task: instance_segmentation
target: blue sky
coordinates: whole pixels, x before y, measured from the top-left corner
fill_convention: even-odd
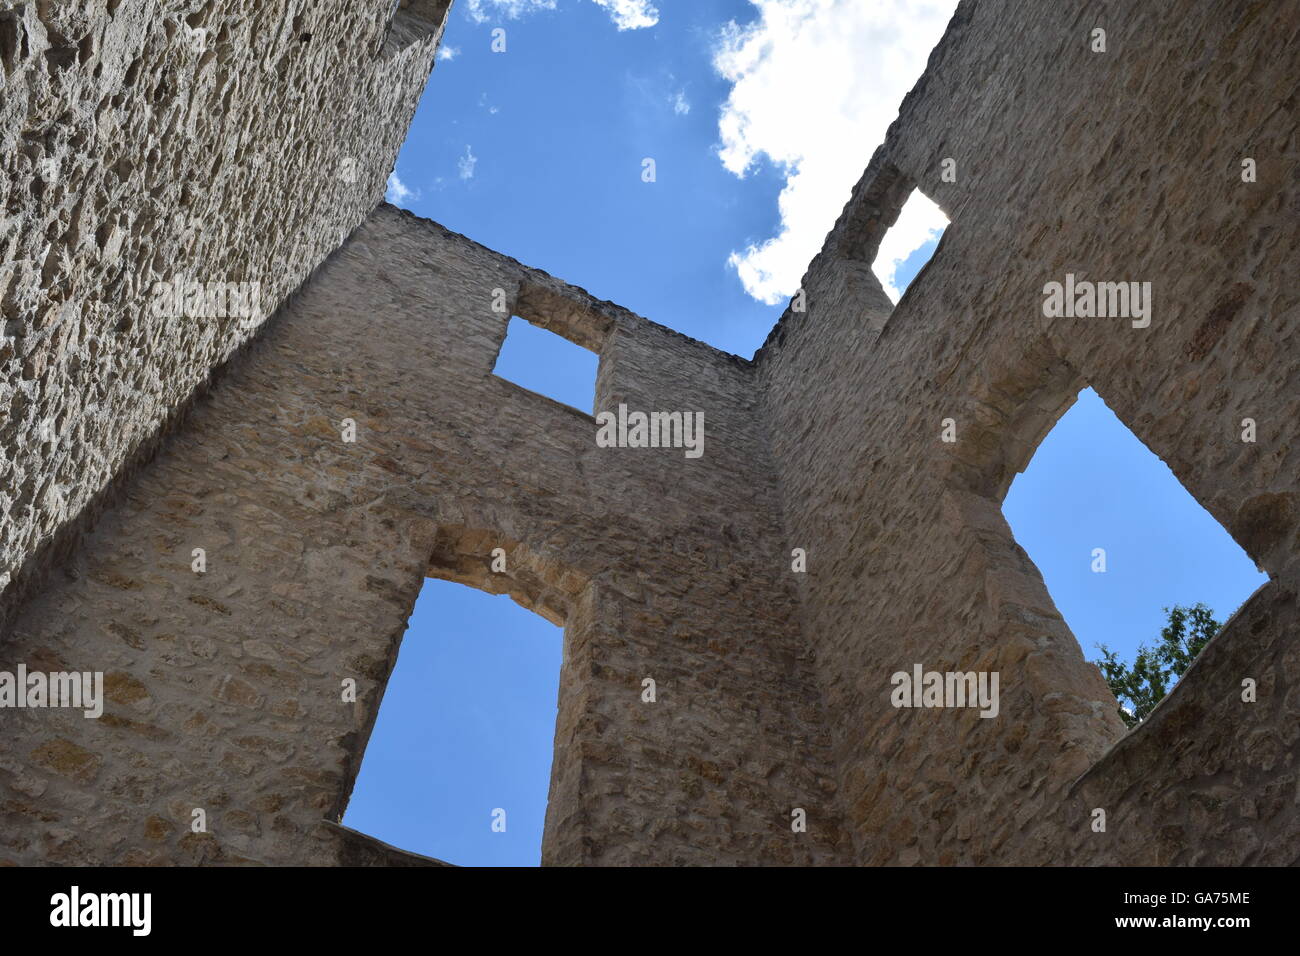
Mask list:
[[[1091,389],[1086,389],[1042,442],[1025,472],[1015,478],[1002,507],[1019,543],[1036,563],[1061,614],[1070,625],[1089,660],[1099,659],[1096,644],[1103,643],[1131,662],[1138,643],[1154,643],[1165,620],[1162,607],[1206,603],[1222,623],[1267,579],[1220,524],[1190,496],[1168,467],[1138,440]],[[1105,550],[1105,573],[1093,572],[1093,550]]]
[[[747,358],[762,344],[952,13],[950,0],[458,0],[439,59],[391,178],[388,200],[684,333]],[[537,865],[551,759],[562,632],[502,597],[431,579],[418,600],[344,822],[400,847],[466,865]],[[1085,391],[1013,483],[1003,510],[1090,660],[1101,641],[1130,659],[1138,643],[1157,637],[1165,605],[1205,601],[1224,620],[1264,579],[1233,541],[1091,391]],[[496,371],[519,383],[591,412],[595,357],[515,319]],[[887,238],[875,271],[894,293],[902,290],[933,251],[943,217],[918,193]],[[1092,573],[1092,550],[1106,548],[1108,572]],[[493,28],[505,28],[506,52],[491,51]],[[492,832],[492,812],[506,810],[506,832]],[[646,157],[655,160],[655,182],[641,179]]]
[[[492,595],[451,582],[429,579],[419,595],[343,823],[401,848],[464,865],[538,865],[551,762],[563,631],[502,595]],[[505,810],[505,832],[493,832],[493,812]]]
[[[740,181],[711,154],[717,141],[718,108],[729,88],[710,68],[710,38],[729,17],[746,15],[748,3],[702,0],[672,8],[677,15],[648,30],[616,31],[601,8],[585,0],[515,20],[498,21],[506,29],[507,52],[490,52],[490,24],[478,25],[456,8],[443,41],[456,55],[437,64],[396,167],[397,177],[413,194],[399,204],[493,248],[665,324],[685,329],[721,348],[749,355],[758,347],[784,306],[761,304],[747,295],[726,263],[731,249],[772,232],[777,225],[776,198],[783,180],[768,167]],[[642,183],[642,159],[656,160],[656,183]],[[690,111],[679,113],[677,94],[683,95]]]

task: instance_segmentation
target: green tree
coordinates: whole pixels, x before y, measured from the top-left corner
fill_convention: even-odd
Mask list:
[[[1176,605],[1171,609],[1166,606],[1167,622],[1161,631],[1160,640],[1153,649],[1141,644],[1131,668],[1104,645],[1098,645],[1103,659],[1095,662],[1121,706],[1118,714],[1132,728],[1145,719],[1187,669],[1200,651],[1222,626],[1215,620],[1211,609],[1201,602],[1191,607]]]

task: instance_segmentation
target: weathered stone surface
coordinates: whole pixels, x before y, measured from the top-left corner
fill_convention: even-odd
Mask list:
[[[920,862],[937,862],[960,833],[959,860],[972,862],[1151,861],[1165,815],[1130,786],[1142,772],[1156,775],[1159,791],[1189,801],[1206,781],[1177,778],[1162,727],[1176,712],[1208,715],[1181,727],[1233,768],[1239,797],[1269,787],[1275,770],[1247,770],[1251,747],[1230,728],[1295,723],[1297,698],[1278,686],[1255,711],[1230,708],[1215,684],[1238,683],[1248,672],[1212,675],[1200,664],[1130,746],[1143,755],[1130,766],[1103,752],[1122,734],[1109,693],[1054,608],[1038,574],[1011,536],[998,507],[1011,479],[1083,385],[1090,385],[1274,579],[1259,599],[1277,601],[1276,614],[1247,633],[1240,615],[1214,643],[1278,656],[1297,639],[1290,603],[1300,569],[1299,517],[1292,508],[1300,469],[1300,345],[1297,341],[1296,39],[1300,23],[1294,4],[1193,2],[1112,6],[1084,15],[1077,4],[963,3],[804,281],[810,310],[785,316],[756,360],[792,544],[810,548],[800,614],[826,688],[846,822],[862,862],[897,863],[914,846]],[[846,285],[840,276],[869,260],[907,191],[914,183],[943,206],[952,220],[935,255],[892,313],[880,290]],[[967,719],[947,711],[897,711],[889,705],[886,675],[918,661],[939,670],[998,667],[1004,711],[998,720]],[[1041,307],[1043,286],[1069,272],[1097,280],[1151,281],[1155,316],[1144,330],[1121,318],[1047,319]],[[1111,841],[1125,827],[1127,853],[1113,856],[1101,836],[1065,852],[1061,831],[1091,835],[1088,816],[1052,814],[1066,787],[1091,766],[1089,781],[1110,783]],[[1300,816],[1294,803],[1274,826],[1273,846],[1246,851],[1250,822],[1232,822],[1240,853],[1205,848],[1197,862],[1295,861],[1300,855]],[[960,783],[949,793],[924,778],[934,764],[953,769]],[[1106,28],[1111,51],[1093,54],[1087,41],[1094,25]],[[1267,425],[1257,444],[1239,440],[1245,417]],[[1255,184],[1241,181],[1245,155],[1263,171]],[[939,441],[944,418],[957,423],[957,443]],[[941,179],[945,157],[957,159],[957,182]],[[1294,744],[1278,762],[1295,770]],[[1121,796],[1128,817],[1113,822]]]
[[[568,629],[545,859],[557,863],[830,861],[839,839],[820,693],[799,631],[752,367],[392,208],[381,206],[207,399],[89,538],[64,577],[27,606],[0,658],[19,661],[37,641],[78,669],[110,669],[114,675],[105,713],[181,729],[186,738],[148,741],[128,727],[84,720],[106,765],[121,768],[139,754],[166,773],[153,794],[52,783],[43,800],[49,809],[90,803],[106,843],[87,854],[111,862],[132,851],[140,815],[175,821],[179,859],[225,863],[225,853],[269,863],[328,862],[339,847],[318,835],[320,820],[340,814],[420,583],[427,572],[506,594]],[[514,312],[559,302],[601,334],[600,403],[704,409],[709,437],[705,458],[595,447],[593,419],[490,375],[510,314],[491,311],[495,288],[508,289]],[[8,713],[13,740],[81,730],[64,711]],[[189,838],[188,819],[195,807],[208,811],[212,844]],[[793,834],[788,824],[793,807],[808,808],[811,833]],[[489,570],[494,547],[507,551],[507,574]],[[223,822],[235,810],[257,817],[259,828]],[[640,702],[645,677],[657,681],[658,702]],[[206,574],[190,570],[195,547],[207,550]],[[341,699],[345,678],[359,685],[356,705]],[[109,620],[136,637],[128,642],[105,633]],[[343,442],[341,424],[356,422],[357,442]]]
[[[809,312],[787,314],[753,362],[721,353],[392,207],[375,208],[229,370],[41,591],[24,604],[0,650],[0,670],[22,663],[106,673],[105,714],[21,709],[0,714],[0,862],[433,865],[337,827],[421,580],[429,574],[503,594],[566,628],[544,858],[547,864],[1300,863],[1299,444],[1296,78],[1300,45],[1295,4],[1199,1],[1105,6],[967,0],[804,279]],[[1000,514],[1007,485],[1083,385],[1091,385],[1271,576],[1141,728],[1126,735],[1110,698]],[[599,353],[597,408],[703,410],[707,452],[597,447],[594,419],[490,375],[512,311]],[[914,183],[953,218],[939,250],[895,309],[873,278],[869,261]],[[405,115],[376,118],[369,191],[332,195],[325,212],[294,192],[259,202],[321,253],[367,208]],[[1066,274],[1153,283],[1153,320],[1044,318],[1042,287]],[[931,670],[998,671],[1001,712],[891,707],[890,674],[920,664]],[[140,436],[228,351],[215,340],[159,339],[161,326],[134,363],[177,391],[138,400]],[[65,453],[15,436],[0,462],[18,476],[84,472],[87,495],[120,470],[128,442],[97,433]],[[21,417],[68,400],[64,369],[81,368],[40,334],[4,356]],[[338,13],[338,56],[398,47],[411,19],[382,39],[375,18]],[[62,519],[37,507],[2,540],[16,560],[28,559]],[[426,42],[390,80],[407,110],[433,47]],[[216,231],[200,245],[218,266],[256,240]],[[141,257],[189,248],[183,234],[119,240]],[[341,107],[337,98],[299,120],[307,144]],[[9,286],[52,296],[59,270]],[[1107,28],[1110,52],[1092,54],[1086,40],[1094,25]],[[90,259],[80,297],[111,281]],[[791,549],[808,549],[807,574],[791,572]],[[5,58],[5,82],[38,83]],[[1241,182],[1242,157],[1258,161],[1259,182]],[[1244,417],[1258,421],[1257,443],[1238,440]],[[957,159],[957,182],[939,179],[943,158]],[[657,703],[640,700],[645,677],[657,681]],[[807,811],[808,832],[791,832],[793,810]],[[205,573],[191,570],[192,548],[206,550]],[[492,549],[506,551],[507,571],[492,571]],[[192,832],[193,810],[205,810],[207,833]],[[939,440],[948,417],[958,441]]]
[[[377,203],[432,61],[438,28],[447,3],[423,0],[399,14],[390,31],[391,0],[184,0],[93,0],[77,4],[21,2],[0,11],[0,477],[0,597],[22,576],[33,579],[72,542],[79,517],[92,517],[110,480],[131,471],[192,395]],[[202,283],[259,282],[262,316],[189,317],[158,307],[155,286],[179,276]]]

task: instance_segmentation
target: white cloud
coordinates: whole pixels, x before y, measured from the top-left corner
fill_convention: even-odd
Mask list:
[[[475,22],[481,24],[494,20],[505,19],[513,20],[539,11],[556,9],[556,0],[467,0],[466,13]],[[651,27],[659,22],[659,12],[650,0],[591,0],[607,12],[619,31]]]
[[[686,115],[690,113],[691,105],[687,99],[684,90],[679,90],[670,98],[670,102],[673,107],[674,113],[678,115]]]
[[[460,54],[460,49],[447,45],[440,45],[438,52],[438,59],[445,61],[450,61]]]
[[[873,268],[874,272],[892,301],[896,303],[902,296],[895,275],[897,267],[922,245],[941,234],[948,221],[940,208],[919,190],[914,190],[902,208],[894,226],[890,228],[883,238]]]
[[[714,51],[714,67],[733,87],[719,119],[721,161],[728,170],[741,177],[763,157],[780,166],[787,180],[778,200],[780,224],[777,234],[730,256],[748,294],[771,305],[793,293],[812,257],[817,253],[906,94],[922,72],[955,7],[954,0],[753,0],[760,16],[750,25],[727,24]],[[916,243],[901,253],[901,259],[947,222],[933,204],[919,196],[907,208],[886,238],[877,262],[889,272],[883,282],[892,293],[893,258],[899,255],[897,246]]]
[[[410,189],[401,181],[394,170],[388,178],[386,192],[386,200],[394,205],[398,205],[418,198],[418,192]]]
[[[467,143],[465,155],[458,159],[458,169],[459,175],[462,180],[468,180],[474,177],[475,165],[477,161],[477,157],[473,155],[470,147]]]
[[[652,27],[659,22],[659,10],[648,0],[592,0],[607,11],[619,31]]]
[[[481,24],[496,19],[517,19],[522,16],[541,10],[555,10],[557,0],[468,0],[466,12],[475,22]]]

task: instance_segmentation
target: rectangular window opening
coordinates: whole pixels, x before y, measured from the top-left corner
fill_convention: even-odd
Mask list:
[[[589,414],[594,414],[596,381],[599,357],[592,351],[518,316],[511,316],[506,335],[493,369],[493,374],[525,389]]]
[[[891,301],[897,304],[908,287],[933,255],[949,221],[940,207],[918,189],[914,189],[900,210],[897,219],[883,237],[872,266],[873,270]]]
[[[537,866],[540,861],[552,766],[564,630],[502,595],[493,595],[462,584],[429,577],[420,592],[378,712],[342,822],[344,826],[403,851],[462,866]]]

